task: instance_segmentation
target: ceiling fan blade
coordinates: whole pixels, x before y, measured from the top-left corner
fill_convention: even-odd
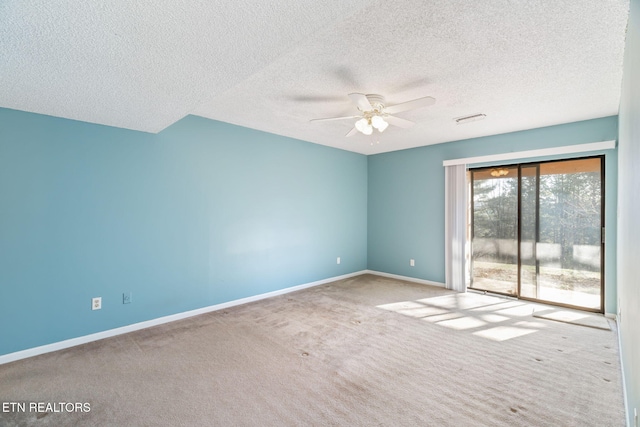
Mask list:
[[[352,136],[357,133],[357,129],[355,127],[353,128],[344,136],[348,137]]]
[[[311,122],[318,121],[330,121],[341,120],[350,119],[361,118],[361,116],[345,116],[341,117],[323,118],[316,119],[312,119],[310,120]]]
[[[398,127],[406,129],[412,127],[416,123],[411,121],[393,116],[387,115],[386,115],[382,118],[390,124]]]
[[[349,96],[353,102],[357,105],[359,110],[364,111],[369,111],[373,110],[373,107],[366,96],[366,95],[359,93],[350,93]]]
[[[434,104],[436,100],[431,97],[425,97],[390,106],[385,108],[384,111],[389,114],[394,114],[396,113],[419,108],[427,106]]]

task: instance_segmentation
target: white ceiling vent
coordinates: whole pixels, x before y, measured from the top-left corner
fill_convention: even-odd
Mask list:
[[[468,116],[456,118],[454,119],[457,124],[461,124],[468,123],[476,121],[483,120],[486,116],[485,114],[479,113],[480,114],[476,114]]]

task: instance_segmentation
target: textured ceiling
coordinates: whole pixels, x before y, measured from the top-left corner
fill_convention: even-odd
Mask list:
[[[147,132],[158,132],[191,113],[196,115],[365,154],[369,154],[595,118],[617,114],[621,88],[623,51],[629,0],[534,1],[498,0],[471,3],[467,0],[326,1],[286,0],[263,2],[245,0],[124,2],[63,0],[58,1],[10,0],[0,2],[0,106]],[[389,105],[424,96],[437,98],[434,105],[396,115],[417,122],[412,129],[388,128],[382,135],[343,137],[353,126],[353,121],[313,122],[309,119],[358,113],[346,94],[353,92],[384,94]],[[476,113],[486,113],[486,120],[459,125],[452,119]]]

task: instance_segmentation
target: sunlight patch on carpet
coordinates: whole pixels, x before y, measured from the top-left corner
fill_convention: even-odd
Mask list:
[[[481,327],[486,325],[486,322],[474,317],[469,317],[467,316],[454,319],[446,320],[438,322],[439,325],[458,330],[463,330],[476,328]]]
[[[499,315],[495,314],[482,314],[481,313],[480,318],[487,322],[492,323],[497,323],[509,320],[509,317]]]
[[[589,327],[598,329],[611,330],[608,320],[604,316],[593,314],[569,310],[548,309],[546,310],[537,311],[533,313],[534,317],[566,323]]]
[[[517,327],[499,326],[492,328],[478,331],[473,333],[474,335],[489,339],[495,341],[504,341],[515,338],[530,334],[538,331],[534,329],[523,328]]]
[[[440,324],[440,322],[459,318],[463,316],[464,316],[464,314],[457,312],[445,312],[447,313],[430,316],[428,316],[421,319],[432,323],[436,323]]]
[[[514,316],[519,317],[530,316],[533,310],[532,310],[531,306],[525,305],[519,305],[513,307],[501,310],[496,311],[495,313],[503,314],[509,316]]]
[[[445,309],[434,307],[423,307],[418,308],[406,309],[397,310],[398,313],[408,316],[413,317],[420,318],[442,314],[449,312]]]

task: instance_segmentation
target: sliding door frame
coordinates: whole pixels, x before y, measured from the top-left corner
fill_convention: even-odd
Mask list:
[[[475,237],[474,214],[474,172],[489,170],[493,168],[517,168],[518,172],[517,221],[517,293],[516,297],[519,299],[563,307],[599,313],[604,313],[605,281],[605,207],[605,155],[600,155],[549,160],[543,161],[478,167],[469,169],[470,175],[470,238],[472,243]],[[536,206],[535,219],[536,225],[535,240],[533,248],[536,265],[536,282],[539,278],[539,263],[536,252],[536,243],[540,238],[540,165],[549,163],[588,159],[599,159],[600,163],[600,292],[600,308],[592,308],[522,296],[521,291],[522,271],[522,259],[521,254],[522,238],[522,167],[536,167]],[[513,297],[512,294],[473,288],[473,244],[470,244],[469,268],[470,276],[470,289]]]

